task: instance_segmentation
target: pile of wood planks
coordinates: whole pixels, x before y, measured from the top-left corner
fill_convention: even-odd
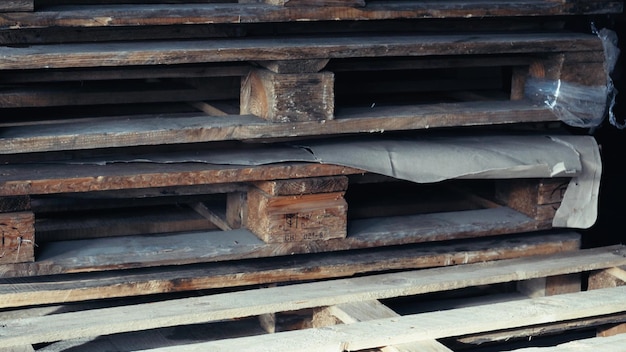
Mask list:
[[[563,211],[585,218],[584,207],[595,207],[597,185],[586,195],[581,184],[600,177],[589,159],[569,160],[570,130],[596,125],[604,119],[611,82],[606,39],[596,33],[571,29],[596,17],[621,13],[622,1],[525,1],[207,0],[19,0],[0,3],[0,276],[0,350],[217,350],[367,350],[465,350],[483,343],[500,345],[535,335],[562,335],[617,326],[626,320],[622,284],[625,251],[621,246],[583,249],[581,235],[560,220]],[[470,167],[502,157],[512,163],[505,174],[474,168],[457,177],[433,179],[462,163],[451,154],[468,159]],[[469,305],[476,290],[485,292],[486,305],[428,313],[415,302],[434,307],[449,295]],[[434,154],[460,140],[471,140],[471,156],[455,144],[449,154]],[[597,144],[587,143],[574,155],[598,155]],[[416,141],[425,144],[411,152],[396,146]],[[257,325],[269,333],[287,329],[296,331],[259,335]],[[491,143],[500,134],[507,145]],[[600,346],[605,340],[579,342]],[[493,303],[503,292],[506,303]],[[607,351],[623,340],[609,341]],[[388,160],[372,153],[384,150]]]

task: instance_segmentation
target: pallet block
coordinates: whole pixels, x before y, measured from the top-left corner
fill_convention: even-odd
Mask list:
[[[496,185],[496,198],[508,206],[533,218],[539,220],[545,220],[553,218],[562,200],[569,183],[569,179],[542,179],[538,180],[534,179],[520,179],[516,180],[505,180],[499,181]]]
[[[267,243],[315,241],[339,238],[345,238],[347,234],[347,204],[344,198],[345,191],[349,185],[347,177],[338,176],[318,179],[299,179],[259,182],[249,190],[247,197],[247,217],[246,224],[249,229]]]
[[[0,213],[0,264],[31,262],[35,261],[34,251],[35,243],[34,216],[33,212],[25,211],[23,212]]]

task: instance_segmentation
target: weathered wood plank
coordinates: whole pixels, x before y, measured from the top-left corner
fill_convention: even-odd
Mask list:
[[[265,258],[240,262],[223,262],[201,265],[177,267],[166,267],[119,272],[109,271],[79,274],[68,276],[57,275],[51,283],[46,277],[16,278],[0,279],[0,307],[4,308],[92,300],[104,298],[127,297],[173,292],[311,280],[348,277],[358,274],[446,266],[461,263],[467,264],[541,255],[547,255],[578,250],[580,246],[580,235],[573,233],[532,234],[514,235],[492,239],[471,239],[451,244],[424,244],[398,247],[378,248],[347,252],[338,255],[330,253],[296,256]],[[17,274],[7,272],[6,267],[0,270],[5,277]]]
[[[382,345],[397,344],[428,340],[450,336],[557,322],[585,317],[620,313],[626,309],[626,304],[620,296],[626,293],[626,288],[613,288],[525,300],[436,312],[411,315],[395,318],[379,319],[374,321],[340,325],[318,329],[307,329],[275,334],[216,341],[185,346],[186,351],[283,351],[299,351],[304,344],[311,350],[332,351],[358,350],[377,347]],[[178,347],[166,347],[147,350],[153,352],[178,351]]]
[[[69,169],[67,164],[45,164],[5,165],[1,166],[0,195],[20,195],[88,192],[159,187],[204,185],[258,181],[272,179],[284,179],[293,178],[297,175],[303,177],[311,177],[345,175],[363,173],[362,170],[339,166],[310,163],[286,163],[256,166],[217,165],[197,163],[159,164],[155,163],[124,163],[120,164],[98,165],[91,164],[74,165]]]
[[[578,256],[558,255],[541,258],[521,259],[371,276],[244,291],[138,305],[109,308],[5,321],[1,329],[0,347],[24,345],[39,342],[54,341],[163,327],[197,323],[339,304],[357,301],[414,295],[424,293],[499,282],[503,282],[591,270],[607,265],[612,266],[621,265],[626,259],[613,248],[608,253],[592,255],[586,263]],[[622,299],[626,292],[626,286],[511,302],[439,312],[330,327],[208,343],[195,346],[202,350],[216,351],[223,346],[227,351],[259,350],[260,345],[268,351],[301,350],[302,346],[289,337],[299,338],[303,333],[308,338],[306,346],[311,349],[326,348],[330,350],[360,349],[496,330],[619,313],[626,311],[626,302]],[[185,345],[187,351],[193,346]]]
[[[603,51],[602,44],[598,36],[575,33],[493,33],[495,34],[416,35],[325,37],[313,37],[254,38],[233,40],[173,41],[141,42],[137,43],[75,44],[0,48],[0,69],[37,69],[150,65],[185,64],[208,62],[229,62],[315,59],[357,57],[385,57],[402,56],[421,57],[435,55],[519,54],[589,51]]]
[[[0,12],[9,12],[34,11],[34,0],[4,0],[0,5]]]
[[[155,236],[130,236],[54,242],[48,243],[41,248],[36,262],[0,267],[1,277],[40,275],[149,267],[153,266],[176,265],[256,258],[295,254],[358,249],[456,239],[473,238],[528,232],[549,228],[549,224],[541,224],[521,214],[506,208],[489,209],[419,215],[369,220],[355,220],[349,224],[347,237],[343,238],[304,242],[264,243],[248,230],[218,231],[183,233]]]
[[[59,26],[94,27],[101,26],[129,26],[186,24],[283,22],[302,20],[313,21],[346,20],[378,20],[408,18],[412,19],[427,18],[455,18],[507,16],[535,16],[620,13],[623,8],[623,2],[614,0],[594,1],[570,1],[566,2],[541,0],[509,1],[476,1],[458,0],[445,2],[431,1],[404,1],[400,2],[378,1],[368,1],[365,7],[308,6],[299,8],[268,6],[261,4],[201,4],[197,3],[157,5],[111,6],[86,5],[67,7],[50,7],[45,11],[33,13],[7,13],[0,17],[0,27],[14,27],[31,28]],[[17,10],[32,11],[32,0],[10,0],[11,7],[5,6],[5,10]],[[16,1],[20,8],[15,8]]]
[[[36,125],[5,127],[0,135],[0,154],[6,154],[146,145],[203,142],[211,141],[263,139],[271,136],[275,138],[389,131],[396,131],[454,126],[495,125],[522,122],[559,121],[547,106],[523,101],[492,101],[454,104],[443,104],[368,108],[358,109],[342,109],[336,112],[335,119],[321,123],[316,121],[279,124],[268,122],[255,117],[230,115],[226,118],[201,115],[161,115],[156,120],[152,117],[103,119]],[[112,130],[118,131],[111,135]]]
[[[329,307],[326,309],[329,314],[337,318],[344,324],[348,324],[378,319],[398,317],[401,316],[378,301],[366,301],[364,302],[356,302],[346,303]],[[451,352],[453,351],[435,340],[425,340],[417,342],[411,342],[395,346],[388,346],[380,348],[381,352]]]

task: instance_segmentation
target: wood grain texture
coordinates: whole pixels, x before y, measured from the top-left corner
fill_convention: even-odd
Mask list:
[[[0,12],[15,12],[30,11],[34,11],[34,0],[4,0],[0,5]]]
[[[505,282],[598,269],[602,267],[622,265],[626,259],[612,248],[608,252],[591,254],[585,261],[580,256],[565,254],[468,265],[415,271],[259,289],[160,302],[4,321],[1,333],[0,347],[21,345],[171,326],[190,324],[346,303],[355,301],[399,297],[499,282]],[[379,346],[452,336],[566,320],[619,313],[626,310],[626,305],[622,298],[626,291],[626,286],[491,305],[486,308],[489,314],[485,314],[485,307],[475,307],[360,323],[324,328],[324,332],[315,329],[215,342],[194,346],[203,351],[216,351],[224,346],[226,351],[243,350],[259,351],[259,346],[267,347],[267,351],[283,351],[287,346],[298,352],[303,347],[290,338],[313,332],[315,337],[308,335],[307,348],[324,347],[339,351],[345,348],[356,350]],[[451,323],[451,319],[459,319],[458,323]],[[580,250],[580,254],[592,252]],[[59,325],[66,327],[60,330]]]
[[[27,47],[0,47],[0,69],[38,69],[92,67],[187,64],[209,62],[229,62],[316,59],[358,57],[420,57],[438,55],[520,54],[592,51],[603,52],[602,44],[598,36],[576,33],[496,33],[492,34],[416,35],[389,35],[314,37],[251,38],[231,40],[151,41],[128,43],[103,43],[35,45]]]
[[[360,274],[454,265],[458,263],[476,263],[540,255],[548,255],[568,251],[577,251],[580,247],[580,235],[572,232],[513,235],[497,238],[470,239],[452,244],[432,243],[398,247],[376,248],[347,252],[338,255],[331,253],[262,258],[255,260],[210,263],[199,265],[166,267],[121,271],[107,271],[68,275],[56,275],[53,282],[37,276],[8,278],[13,275],[25,274],[15,271],[9,273],[7,265],[0,270],[5,278],[0,280],[0,307],[5,308],[45,304],[62,303],[121,297],[129,297],[172,292],[245,286],[310,280],[348,277]]]
[[[414,130],[430,128],[487,125],[498,125],[521,122],[535,122],[558,121],[554,113],[544,104],[521,101],[492,101],[449,104],[435,104],[365,108],[341,109],[336,112],[334,120],[284,123],[273,123],[248,115],[230,115],[226,118],[194,114],[188,115],[175,115],[143,116],[132,118],[109,118],[86,121],[67,121],[47,124],[4,127],[0,140],[0,154],[6,154],[119,147],[142,145],[164,145],[180,143],[194,143],[212,141],[243,140],[289,137],[322,136],[337,134]]]
[[[304,253],[315,253],[411,244],[457,239],[474,238],[528,232],[550,228],[549,224],[540,223],[507,208],[490,209],[455,212],[352,221],[348,226],[347,238],[341,238],[306,242],[264,243],[247,230],[196,232],[187,232],[154,236],[130,236],[54,242],[48,243],[40,249],[36,263],[1,267],[1,277],[23,276],[96,271],[200,263],[268,257]]]
[[[383,20],[407,18],[412,19],[429,18],[508,17],[620,13],[623,9],[623,2],[614,0],[592,1],[579,0],[566,2],[546,0],[502,1],[476,1],[458,0],[441,2],[437,1],[404,1],[400,2],[378,1],[368,1],[365,7],[308,6],[299,8],[271,6],[260,4],[201,4],[197,3],[133,6],[98,6],[94,4],[68,7],[51,7],[46,11],[31,13],[6,13],[0,16],[0,26],[5,27],[19,26],[25,28],[64,26],[87,27],[162,25],[185,24],[284,22],[301,20],[314,21],[345,20]],[[5,11],[13,9],[18,5],[20,10],[32,11],[32,0],[14,0],[3,6]]]

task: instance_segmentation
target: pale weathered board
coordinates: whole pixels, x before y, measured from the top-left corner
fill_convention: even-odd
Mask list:
[[[356,301],[408,296],[487,284],[506,282],[606,268],[626,264],[623,246],[538,257],[506,260],[493,262],[370,276],[266,288],[150,303],[3,321],[0,331],[0,347],[16,346],[164,327],[191,324],[347,303]],[[259,346],[267,347],[267,351],[281,351],[285,348],[300,352],[304,346],[289,337],[299,338],[304,334],[309,340],[309,348],[324,347],[343,352],[343,347],[354,350],[452,336],[610,314],[626,311],[625,286],[492,305],[486,307],[476,307],[331,327],[223,341],[210,345],[198,345],[199,351],[215,350],[225,342],[228,351],[250,349],[259,352]]]
[[[300,351],[304,348],[317,351],[334,351],[359,350],[394,344],[406,343],[497,330],[550,323],[581,318],[619,313],[626,310],[626,301],[622,298],[626,293],[626,287],[619,287],[568,294],[450,310],[404,316],[350,324],[339,325],[317,329],[309,329],[202,343],[184,346],[185,351],[270,351],[293,352]],[[166,352],[181,351],[181,347],[165,347],[147,350],[153,352]]]
[[[86,27],[103,26],[124,26],[223,23],[246,23],[300,21],[357,20],[376,20],[410,18],[447,18],[531,16],[621,13],[623,7],[622,2],[613,0],[593,1],[580,0],[567,2],[546,0],[502,1],[459,1],[404,1],[400,2],[378,1],[367,1],[365,7],[306,6],[297,8],[269,6],[261,4],[201,4],[197,3],[179,4],[157,4],[129,6],[99,6],[95,4],[67,7],[52,7],[47,10],[33,13],[5,13],[0,20],[0,27],[19,27],[74,26]],[[8,5],[0,6],[0,10],[18,10],[31,11],[33,7],[33,0],[11,0]]]
[[[41,277],[6,278],[17,273],[6,271],[6,267],[0,271],[5,278],[0,280],[0,307],[3,308],[94,300],[104,298],[128,297],[173,292],[299,281],[348,277],[359,274],[454,265],[460,263],[468,264],[530,256],[554,254],[567,251],[577,251],[580,247],[580,235],[572,232],[515,235],[493,238],[470,239],[449,244],[436,243],[345,252],[338,255],[334,253],[281,257],[264,258],[256,260],[211,263],[203,265],[165,267],[127,271],[109,271],[68,275],[56,275],[53,282]]]

